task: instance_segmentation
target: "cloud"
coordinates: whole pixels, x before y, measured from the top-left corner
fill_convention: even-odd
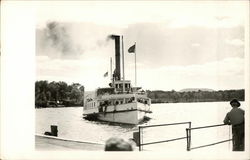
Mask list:
[[[213,18],[213,15],[203,15],[199,13],[197,13],[197,15],[192,14],[188,14],[181,16],[172,18],[169,24],[169,27],[172,28],[177,28],[196,27],[215,28],[230,28],[244,25],[244,14],[240,15],[240,17],[231,16],[214,16]]]
[[[64,81],[68,83],[72,83],[75,82],[82,84],[86,86],[89,91],[90,87],[91,89],[92,90],[102,85],[108,84],[108,82],[104,83],[106,79],[103,79],[103,75],[109,68],[108,59],[99,58],[93,57],[74,59],[62,59],[64,60],[50,58],[47,56],[36,56],[36,79],[38,80],[59,81]]]
[[[227,58],[220,61],[216,61],[203,64],[196,65],[182,66],[168,66],[157,68],[141,68],[137,70],[138,76],[138,85],[151,89],[173,90],[171,89],[179,90],[185,88],[209,88],[217,90],[224,89],[239,89],[244,88],[244,59],[240,58]],[[129,73],[128,78],[134,79],[133,73]]]
[[[38,19],[40,23],[45,23],[48,19],[53,19],[58,21],[77,22],[90,22],[102,25],[109,25],[123,27],[136,23],[154,23],[170,21],[174,27],[185,27],[195,25],[195,26],[212,27],[217,27],[218,20],[225,21],[230,21],[233,23],[229,23],[224,27],[231,27],[237,25],[241,25],[247,10],[248,3],[236,1],[238,2],[229,1],[221,3],[222,2],[201,2],[197,1],[195,2],[189,1],[185,2],[163,1],[159,1],[155,2],[151,1],[144,2],[140,1],[132,2],[113,2],[99,2],[95,1],[91,2],[87,1],[83,2],[78,1],[74,2],[69,2],[63,1],[59,6],[57,2],[54,3],[48,2],[39,3],[38,10]]]
[[[171,89],[179,90],[185,88],[209,88],[217,90],[222,89],[237,89],[244,88],[244,58],[227,58],[220,61],[207,62],[209,63],[184,66],[178,65],[164,66],[157,68],[153,68],[149,66],[138,66],[137,71],[137,82],[138,86],[141,86],[146,89],[155,90],[159,89],[164,90],[173,90]],[[99,87],[105,87],[110,82],[109,77],[105,78],[104,79],[103,74],[109,71],[109,61],[102,58],[98,59],[90,57],[88,59],[68,60],[51,59],[46,56],[37,56],[37,80],[61,81],[65,81],[69,83],[77,82],[83,84],[89,90],[93,90]],[[125,69],[126,79],[131,81],[134,85],[134,65],[127,65]]]
[[[124,31],[126,45],[125,46],[125,52],[136,40],[137,48],[137,61],[143,63],[152,67],[166,66],[173,65],[181,65],[202,64],[207,62],[221,60],[230,57],[244,57],[244,47],[242,46],[237,48],[233,47],[225,42],[225,39],[244,39],[244,28],[239,26],[238,27],[221,29],[215,28],[194,27],[176,28],[170,28],[164,23],[139,23],[130,25]],[[130,59],[131,61],[134,59]]]

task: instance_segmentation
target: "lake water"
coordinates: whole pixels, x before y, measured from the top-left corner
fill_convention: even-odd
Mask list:
[[[123,138],[126,140],[133,137],[133,132],[138,131],[138,126],[125,125],[119,124],[110,124],[106,122],[101,122],[89,121],[82,118],[82,107],[70,107],[68,108],[50,108],[36,109],[36,134],[42,134],[46,131],[50,131],[50,125],[54,124],[58,125],[58,137],[77,140],[104,143],[109,138],[114,136]],[[192,127],[196,127],[209,125],[222,124],[225,115],[231,108],[228,102],[208,102],[206,103],[176,103],[152,104],[151,109],[154,113],[149,114],[150,120],[142,125],[164,124],[171,123],[192,121]],[[195,147],[224,140],[231,138],[231,127],[227,126],[221,126],[223,127],[218,127],[196,130],[192,130],[192,140],[191,147]],[[184,125],[160,127],[143,129],[143,143],[166,140],[186,136],[186,129],[188,125]],[[159,150],[168,148],[172,150],[186,150],[186,139],[165,143],[151,145],[147,145],[142,148],[145,150]],[[203,148],[198,150],[214,149],[227,151],[231,150],[231,142],[221,144]],[[242,102],[242,107],[244,110],[244,102]]]

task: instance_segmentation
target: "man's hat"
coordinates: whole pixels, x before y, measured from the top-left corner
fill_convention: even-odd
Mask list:
[[[232,105],[232,103],[237,103],[238,108],[240,105],[241,105],[239,101],[236,99],[234,99],[230,101],[230,105]]]

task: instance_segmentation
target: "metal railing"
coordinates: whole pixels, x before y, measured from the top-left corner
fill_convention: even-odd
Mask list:
[[[216,127],[224,126],[227,124],[220,124],[216,125],[212,125],[199,127],[190,128],[192,127],[186,128],[187,145],[187,151],[189,151],[195,149],[206,147],[218,144],[227,142],[232,140],[233,139],[229,139],[213,143],[207,144],[208,145],[203,145],[191,148],[191,130],[203,129],[207,128]]]
[[[187,151],[188,151],[200,148],[207,147],[214,145],[215,145],[227,142],[232,141],[232,139],[228,139],[212,143],[195,147],[191,148],[191,131],[193,130],[204,129],[208,128],[217,127],[226,126],[226,124],[221,124],[205,126],[191,128],[191,122],[182,122],[178,123],[173,123],[165,124],[153,125],[143,126],[139,126],[139,142],[138,147],[139,145],[139,151],[141,151],[143,150],[143,146],[147,145],[151,145],[153,144],[169,142],[178,140],[185,139],[187,140]],[[143,134],[142,130],[145,128],[155,127],[159,127],[175,125],[180,125],[183,124],[188,124],[188,128],[186,128],[186,136],[184,137],[180,137],[166,140],[158,141],[143,143]]]
[[[184,139],[188,139],[188,137],[187,136],[183,137],[180,137],[172,139],[165,140],[152,142],[144,143],[143,142],[143,134],[142,130],[145,128],[155,127],[159,127],[168,126],[175,125],[188,124],[190,129],[191,127],[191,122],[182,122],[178,123],[174,123],[164,124],[155,125],[143,126],[139,126],[139,151],[142,151],[143,150],[143,146],[148,145],[160,143],[168,142]]]

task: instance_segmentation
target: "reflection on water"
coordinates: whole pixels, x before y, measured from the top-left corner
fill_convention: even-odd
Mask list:
[[[107,122],[96,120],[98,121],[91,121],[93,125],[102,125],[112,127],[120,127],[125,129],[129,129],[127,130],[132,129],[137,129],[137,125],[131,124],[124,124],[111,122]],[[89,121],[88,119],[87,121]]]
[[[58,125],[58,136],[60,137],[78,140],[104,143],[109,137],[120,137],[126,139],[132,138],[133,132],[138,131],[138,126],[126,124],[117,124],[108,122],[90,121],[83,119],[82,114],[82,107],[71,107],[67,108],[52,108],[36,109],[36,134],[42,134],[46,131],[49,131],[52,124]],[[193,127],[203,126],[208,125],[221,124],[225,115],[231,108],[228,102],[212,102],[208,103],[180,103],[158,104],[153,104],[151,107],[153,113],[149,115],[151,119],[141,125],[163,124],[168,123],[184,122],[191,121]],[[188,125],[182,125],[178,126],[173,126],[143,129],[143,137],[144,143],[148,142],[164,140],[176,137],[181,137],[186,135],[185,129]],[[228,125],[223,127],[219,127],[203,130],[195,130],[192,134],[192,146],[215,142],[219,140],[224,140],[230,137]],[[160,149],[166,149],[166,147],[170,149],[186,150],[186,139],[183,140],[161,144],[144,146],[144,148],[149,150]],[[224,143],[212,148],[218,148],[229,150],[229,143]],[[244,109],[244,101],[242,105]]]

